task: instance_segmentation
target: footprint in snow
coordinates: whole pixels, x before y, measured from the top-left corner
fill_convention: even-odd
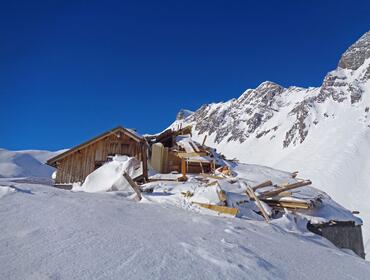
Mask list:
[[[235,248],[237,245],[233,243],[228,241],[223,238],[222,240],[221,238],[221,243],[222,243],[227,247],[231,248]]]

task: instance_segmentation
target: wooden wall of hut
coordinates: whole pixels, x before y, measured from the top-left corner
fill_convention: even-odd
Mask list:
[[[143,168],[146,167],[146,152],[147,150],[143,142],[138,142],[122,133],[114,133],[116,134],[111,134],[97,141],[84,147],[61,159],[57,164],[57,173],[55,181],[55,184],[71,184],[75,182],[83,182],[90,173],[107,161],[109,156],[113,156],[117,154],[136,157],[138,160],[145,161]]]

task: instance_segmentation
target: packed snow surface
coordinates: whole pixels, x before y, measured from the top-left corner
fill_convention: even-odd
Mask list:
[[[307,231],[305,218],[288,212],[281,217],[266,224],[261,217],[246,207],[240,216],[220,215],[213,211],[199,207],[190,202],[217,203],[216,190],[221,188],[228,193],[229,204],[246,197],[242,184],[219,179],[219,185],[206,186],[190,175],[189,181],[184,183],[167,181],[158,181],[145,184],[142,188],[152,188],[154,193],[144,193],[140,203],[128,198],[122,191],[92,193],[67,191],[43,185],[9,182],[7,178],[0,181],[0,279],[228,279],[367,279],[370,272],[370,264],[347,250],[340,250],[324,238]],[[253,185],[269,178],[278,184],[292,180],[289,173],[261,166],[240,164],[233,167],[237,179]],[[333,203],[336,218],[357,220],[350,212]],[[299,192],[306,197],[311,192],[320,192],[312,188],[303,187]],[[183,191],[194,191],[193,197],[184,197]],[[165,175],[156,174],[154,178],[165,178]],[[114,169],[111,163],[106,163],[107,168]]]
[[[286,216],[269,224],[259,221],[199,214],[193,211],[185,211],[171,204],[150,202],[152,198],[157,199],[165,194],[146,194],[143,202],[138,203],[121,196],[119,192],[97,193],[72,192],[40,185],[15,184],[17,190],[0,198],[0,279],[210,279],[366,279],[370,272],[370,264],[348,252],[339,250],[327,240],[308,232],[303,231]]]

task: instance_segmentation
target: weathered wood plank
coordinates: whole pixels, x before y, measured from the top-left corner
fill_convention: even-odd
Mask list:
[[[253,187],[252,188],[253,191],[256,191],[257,189],[272,185],[272,181],[271,180],[267,180],[269,181],[266,181],[257,185]]]
[[[125,171],[123,174],[123,176],[127,181],[135,192],[139,201],[142,199],[141,192],[141,191],[139,187]]]
[[[194,204],[196,204],[204,208],[210,209],[211,210],[216,211],[223,214],[228,214],[234,216],[235,216],[238,214],[238,210],[239,209],[230,207],[215,205],[210,204],[195,202],[191,202]]]
[[[267,224],[268,222],[269,224],[269,217],[262,205],[260,200],[259,199],[255,194],[252,188],[246,185],[246,189],[248,196],[252,199],[256,201],[257,205],[261,212]]]
[[[264,197],[263,198],[275,196],[281,193],[282,192],[293,189],[301,187],[312,184],[313,183],[309,180],[307,180],[305,181],[298,182],[291,184],[290,184],[276,190],[264,192],[265,193],[260,194],[260,197]]]

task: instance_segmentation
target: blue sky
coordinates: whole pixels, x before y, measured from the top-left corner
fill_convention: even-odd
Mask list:
[[[203,104],[238,97],[245,89],[255,87],[267,79],[285,86],[319,86],[325,74],[336,67],[341,54],[370,27],[370,1],[156,1],[53,1],[0,1],[0,147],[11,149],[46,149],[55,150],[73,146],[119,124],[131,128],[135,128],[142,133],[155,133],[167,127],[174,119],[178,110],[184,108],[195,110]]]

